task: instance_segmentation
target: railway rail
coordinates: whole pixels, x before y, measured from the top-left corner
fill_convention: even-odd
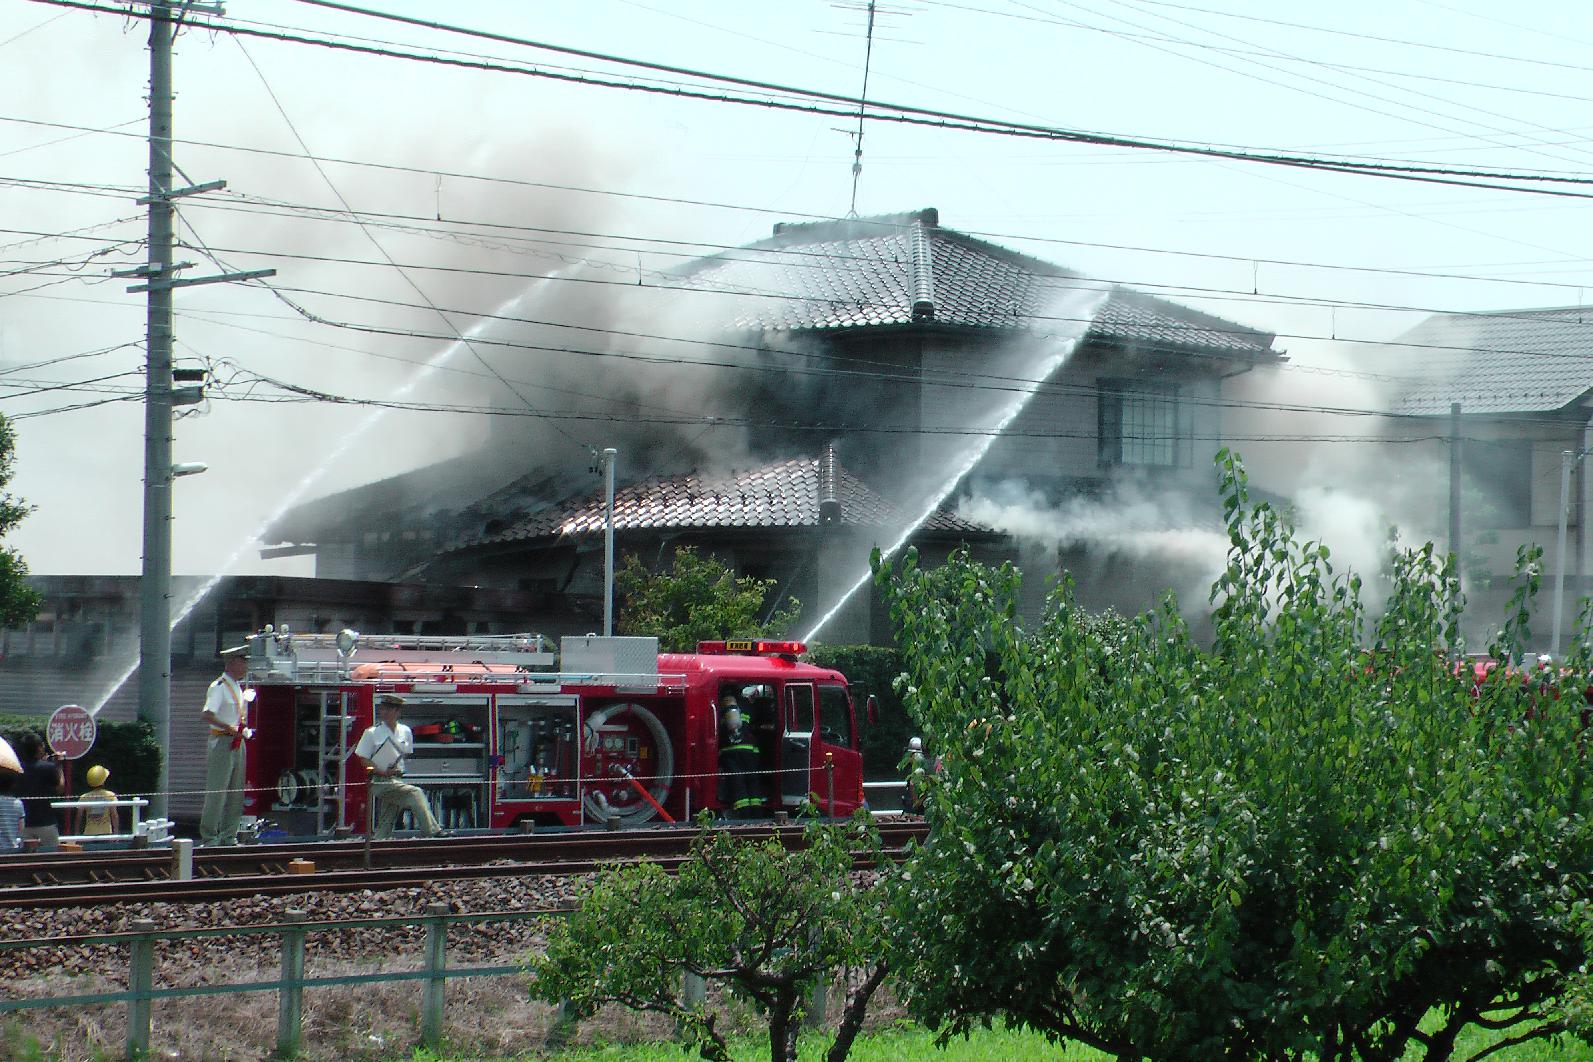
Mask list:
[[[682,861],[698,831],[692,828],[542,835],[496,835],[370,843],[370,868],[365,867],[366,845],[363,840],[254,845],[196,851],[192,880],[174,880],[169,851],[97,852],[18,856],[0,863],[0,910],[143,902],[209,902],[250,896],[420,886],[436,880],[501,877],[532,874],[561,876],[593,873],[608,861],[644,859],[672,868]],[[917,821],[878,824],[886,851],[893,854],[927,833],[927,825]],[[758,841],[778,834],[791,847],[803,843],[800,828],[760,826],[729,827],[737,836]],[[288,866],[296,858],[314,862],[314,874],[289,873]]]

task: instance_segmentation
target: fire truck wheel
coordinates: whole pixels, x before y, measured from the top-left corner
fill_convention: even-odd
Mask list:
[[[638,825],[654,818],[658,812],[618,772],[623,767],[643,782],[654,801],[662,805],[668,798],[673,782],[673,745],[657,714],[637,703],[624,702],[607,706],[589,715],[585,721],[584,772],[590,781],[584,801],[586,815],[598,822],[613,821],[623,826]],[[635,739],[635,749],[650,745],[651,756],[637,756],[629,739]],[[605,738],[620,737],[620,748],[611,748]]]

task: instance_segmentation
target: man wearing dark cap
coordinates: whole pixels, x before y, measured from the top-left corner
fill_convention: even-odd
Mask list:
[[[224,673],[209,685],[202,714],[209,728],[206,757],[206,783],[200,823],[200,844],[206,846],[230,846],[236,844],[244,802],[245,776],[244,743],[250,733],[246,726],[248,705],[253,693],[244,689],[242,683],[247,674],[247,657],[242,649],[223,653]]]
[[[404,701],[396,694],[381,694],[376,699],[377,723],[364,731],[354,751],[369,771],[369,796],[378,811],[375,835],[378,839],[391,838],[401,811],[409,810],[417,826],[428,836],[436,836],[442,832],[421,789],[403,781],[404,758],[414,752],[414,740],[411,728],[398,720]]]

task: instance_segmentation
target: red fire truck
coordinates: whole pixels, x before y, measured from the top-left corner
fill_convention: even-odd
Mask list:
[[[703,643],[694,654],[659,654],[655,638],[563,638],[557,660],[538,635],[435,637],[295,634],[269,628],[249,640],[250,707],[246,813],[275,823],[292,835],[364,831],[367,793],[364,765],[352,754],[380,693],[397,693],[406,701],[402,719],[415,733],[415,752],[407,758],[405,780],[423,789],[444,828],[503,828],[524,822],[565,825],[686,821],[703,809],[719,809],[718,703],[725,694],[735,694],[757,737],[767,809],[790,811],[810,802],[824,813],[846,816],[863,804],[858,722],[845,678],[838,672],[799,662],[801,642],[763,641]]]

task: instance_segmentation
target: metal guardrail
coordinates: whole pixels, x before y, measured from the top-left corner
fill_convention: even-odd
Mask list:
[[[888,791],[899,791],[902,795],[899,806],[896,810],[870,807],[870,815],[876,818],[896,816],[901,814],[907,810],[907,793],[908,783],[904,780],[892,780],[890,781],[863,781],[862,786],[866,800],[871,793],[878,793]]]
[[[59,842],[76,842],[131,841],[143,835],[152,843],[161,843],[169,839],[169,832],[175,822],[166,818],[140,821],[140,811],[151,803],[144,797],[108,800],[90,799],[52,801],[50,807],[57,810],[101,810],[107,808],[131,808],[130,832],[121,833],[64,835],[59,838]]]
[[[290,922],[265,925],[169,930],[158,930],[151,919],[134,920],[132,932],[0,940],[0,951],[95,944],[126,945],[129,953],[128,990],[43,997],[0,999],[0,1014],[33,1009],[115,1003],[127,1004],[126,1058],[131,1062],[148,1056],[153,1005],[154,1000],[272,991],[279,993],[276,1055],[286,1058],[300,1050],[303,989],[384,982],[422,981],[420,1020],[422,1042],[431,1047],[442,1042],[445,982],[453,978],[511,976],[525,972],[520,964],[448,968],[446,961],[446,936],[449,925],[525,921],[562,917],[570,913],[570,908],[451,915],[446,904],[429,904],[422,916],[318,921],[308,921],[302,911],[289,910]],[[160,941],[259,935],[281,936],[281,975],[277,980],[161,988],[154,986],[155,944]],[[349,929],[409,928],[419,925],[425,929],[423,966],[418,970],[311,977],[305,976],[305,940],[309,933]]]

